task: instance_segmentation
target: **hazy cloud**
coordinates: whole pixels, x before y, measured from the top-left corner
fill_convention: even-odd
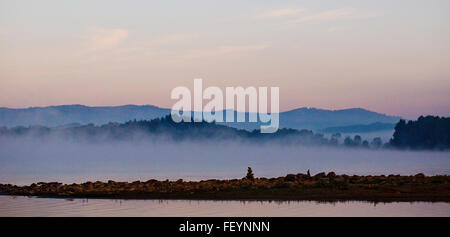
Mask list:
[[[123,41],[128,37],[128,30],[124,29],[114,28],[116,29],[111,29],[99,28],[95,27],[90,30],[90,33],[88,38],[89,42],[89,46],[92,51],[100,51],[109,50],[115,48]]]
[[[308,11],[307,13],[298,17],[297,19],[288,21],[287,23],[292,23],[321,22],[341,20],[348,19],[362,19],[374,17],[381,15],[373,12],[365,12],[352,8],[340,8],[338,9],[329,10],[318,12],[312,13]]]
[[[291,16],[299,15],[297,14],[306,11],[306,9],[304,8],[284,8],[282,9],[272,10],[268,11],[256,16],[256,18],[274,18]]]
[[[157,45],[174,43],[182,41],[185,41],[193,39],[197,37],[197,35],[191,34],[172,34],[170,35],[162,36],[155,38],[154,39],[150,41],[150,45]]]
[[[246,53],[250,52],[263,50],[269,47],[269,44],[265,44],[261,43],[263,44],[240,45],[225,45],[210,49],[200,49],[192,50],[187,53],[187,57],[192,58],[198,58],[223,55],[234,54]]]
[[[353,8],[342,8],[327,10],[316,12],[310,9],[302,8],[283,8],[264,12],[255,17],[259,19],[276,18],[290,18],[290,20],[285,23],[293,23],[320,22],[333,21],[347,19],[362,19],[374,17],[380,15],[380,14],[373,12],[364,11]]]

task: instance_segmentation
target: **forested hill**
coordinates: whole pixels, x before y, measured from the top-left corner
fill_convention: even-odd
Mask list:
[[[420,116],[417,121],[409,121],[401,120],[396,124],[394,133],[390,143],[392,146],[400,148],[417,149],[450,149],[450,117],[425,116],[427,117]]]
[[[58,106],[34,107],[17,109],[15,108],[0,108],[0,126],[12,127],[17,126],[44,126],[48,127],[73,126],[90,124],[101,125],[113,122],[124,123],[131,120],[150,120],[163,117],[170,114],[170,109],[147,105],[100,106],[96,107],[81,105],[62,105]],[[387,115],[359,108],[355,108],[336,110],[331,110],[305,107],[279,113],[280,127],[299,129],[307,129],[315,131],[329,127],[359,125],[365,125],[375,123],[387,123],[396,124],[400,119],[400,117]],[[227,126],[250,131],[258,128],[263,124],[248,122],[221,123]],[[247,119],[250,113],[245,113]],[[234,111],[235,117],[238,112]],[[365,132],[357,130],[354,132]]]
[[[12,128],[0,127],[0,136],[7,137],[30,137],[34,139],[40,138],[44,139],[49,138],[53,138],[86,141],[110,141],[114,140],[129,141],[152,139],[159,141],[168,139],[172,141],[201,141],[205,142],[212,141],[254,142],[275,142],[283,144],[333,145],[337,145],[339,143],[336,138],[328,139],[321,134],[315,133],[309,130],[283,129],[279,129],[276,133],[266,134],[260,133],[260,130],[247,131],[207,122],[187,122],[175,123],[169,115],[165,117],[154,119],[150,121],[143,120],[139,121],[134,120],[123,123],[110,123],[98,126],[92,124],[78,126],[51,128],[39,126],[27,127],[16,127]]]
[[[285,144],[323,145],[373,148],[388,147],[404,149],[431,149],[446,150],[450,149],[450,118],[429,116],[425,117],[421,116],[417,121],[410,121],[400,120],[396,125],[393,137],[387,144],[383,144],[380,138],[375,138],[371,141],[362,140],[361,136],[343,137],[337,133],[328,138],[319,133],[304,129],[300,130],[283,128],[274,133],[264,134],[257,130],[249,131],[226,126],[214,123],[202,122],[187,122],[175,123],[169,115],[164,117],[151,120],[135,120],[122,123],[110,123],[98,126],[93,124],[52,128],[40,126],[25,127],[21,126],[12,128],[0,127],[0,137],[7,137],[41,139],[54,138],[92,142],[97,141],[132,141],[153,139],[157,141],[192,141],[213,142],[222,141],[245,142],[271,142]]]

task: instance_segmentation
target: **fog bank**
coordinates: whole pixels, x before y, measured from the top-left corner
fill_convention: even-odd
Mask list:
[[[55,181],[67,183],[103,180],[130,181],[139,180],[144,181],[150,179],[177,179],[194,180],[220,178],[241,178],[245,175],[247,167],[252,167],[256,177],[270,177],[283,176],[289,173],[305,173],[309,168],[312,173],[333,171],[340,174],[356,174],[360,175],[377,174],[397,174],[408,175],[422,172],[427,175],[444,174],[450,174],[450,152],[374,150],[319,147],[243,144],[230,142],[224,143],[207,142],[203,143],[182,142],[178,143],[162,142],[125,142],[99,143],[73,142],[55,139],[37,140],[22,138],[0,138],[0,183],[27,184],[42,181]]]

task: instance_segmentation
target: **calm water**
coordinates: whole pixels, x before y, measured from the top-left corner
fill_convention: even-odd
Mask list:
[[[378,151],[355,149],[333,149],[321,147],[310,148],[295,146],[268,145],[264,146],[234,143],[155,143],[141,142],[91,143],[81,142],[76,143],[59,140],[37,141],[36,140],[0,140],[0,183],[28,184],[41,181],[49,182],[54,181],[67,183],[103,180],[129,181],[155,179],[175,179],[195,180],[215,178],[219,179],[240,178],[245,176],[248,166],[252,167],[256,176],[271,177],[283,176],[289,173],[306,172],[309,168],[312,173],[334,171],[339,174],[399,174],[408,175],[422,172],[427,175],[442,174],[450,174],[450,152],[419,152],[382,150]],[[410,203],[388,203],[350,202],[328,203],[309,202],[213,201],[161,200],[55,199],[0,196],[0,216],[450,216],[450,204],[418,202]]]
[[[42,181],[49,182],[55,181],[67,183],[103,180],[130,181],[156,179],[162,180],[167,179],[176,180],[180,178],[186,180],[242,178],[246,173],[248,165],[252,168],[257,177],[274,177],[283,176],[289,173],[305,173],[309,169],[313,173],[334,171],[339,174],[359,175],[378,174],[398,174],[407,175],[421,173],[428,175],[441,174],[450,174],[450,152],[424,152],[352,149],[334,149],[323,147],[311,147],[267,145],[263,146],[237,143],[155,143],[143,142],[83,143],[74,143],[56,140],[45,141],[23,140],[0,140],[0,183],[29,184]]]
[[[434,203],[426,202],[416,202],[376,203],[355,201],[347,202],[323,203],[312,201],[285,201],[281,202],[275,201],[204,201],[182,200],[122,200],[100,199],[66,199],[40,198],[17,196],[0,196],[0,216],[162,216],[286,216],[439,216],[450,217],[450,203],[438,202]]]

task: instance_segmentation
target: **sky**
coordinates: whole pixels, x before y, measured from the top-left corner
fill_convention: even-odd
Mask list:
[[[224,88],[228,86],[280,87],[280,110],[284,111],[301,107],[336,109],[359,107],[412,119],[422,114],[450,116],[450,7],[450,1],[383,0],[371,1],[232,1],[57,1],[10,1],[0,0],[0,107],[18,108],[67,104],[81,104],[93,106],[135,104],[148,104],[169,108],[176,102],[170,98],[170,91],[177,86],[193,87],[193,78],[202,78],[204,85]]]

